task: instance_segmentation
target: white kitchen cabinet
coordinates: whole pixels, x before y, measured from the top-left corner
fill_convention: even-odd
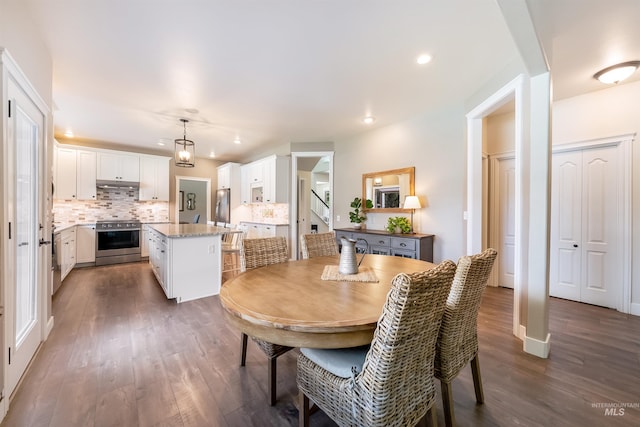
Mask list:
[[[166,236],[152,227],[149,230],[151,244],[149,258],[153,272],[168,299],[175,298],[178,303],[204,297],[219,294],[221,279],[221,234],[186,236]]]
[[[288,157],[274,155],[250,163],[243,166],[242,183],[242,203],[289,203],[289,198],[290,162]]]
[[[120,152],[97,152],[97,180],[118,181],[140,182],[140,159],[139,155]]]
[[[76,250],[77,254],[76,259],[76,264],[89,263],[95,263],[96,239],[95,224],[76,225]]]
[[[139,201],[169,201],[169,157],[141,155],[140,158],[140,178]]]
[[[264,181],[264,188],[263,201],[266,203],[288,203],[289,200],[290,162],[288,157],[278,156],[273,155],[263,159]]]
[[[96,200],[97,193],[96,182],[96,161],[97,156],[95,151],[77,150],[76,159],[77,159],[76,170],[76,177],[77,199],[80,200]]]
[[[240,169],[240,173],[241,177],[240,184],[241,185],[240,189],[241,203],[245,205],[251,203],[251,196],[250,185],[248,179],[248,175],[249,169],[248,165],[243,165]]]
[[[149,230],[149,263],[156,278],[166,294],[167,293],[165,276],[166,252],[166,237],[151,228]]]
[[[55,170],[54,199],[75,200],[77,199],[76,174],[77,153],[76,149],[58,147],[56,145],[55,150]]]
[[[74,226],[61,231],[61,244],[62,248],[60,249],[61,257],[61,280],[63,280],[73,268],[76,263],[76,227]]]
[[[94,151],[82,150],[66,147],[55,147],[55,164],[56,178],[54,186],[55,194],[54,198],[68,200],[96,200],[96,154]]]
[[[141,233],[141,238],[140,242],[141,250],[141,258],[145,258],[149,257],[149,244],[150,238],[149,233],[149,229],[147,224],[143,224],[142,226]]]
[[[238,179],[240,176],[240,165],[237,163],[225,163],[217,168],[217,189],[232,189],[237,190],[240,183]]]

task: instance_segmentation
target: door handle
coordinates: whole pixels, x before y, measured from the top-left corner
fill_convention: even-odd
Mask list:
[[[28,246],[28,242],[21,242],[23,243],[19,243],[18,246],[19,247]]]
[[[42,239],[40,239],[39,242],[39,246],[51,244],[51,241],[45,241]]]

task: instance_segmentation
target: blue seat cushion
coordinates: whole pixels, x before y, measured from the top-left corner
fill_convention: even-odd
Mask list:
[[[352,377],[352,367],[355,367],[357,373],[362,372],[362,368],[369,346],[363,346],[361,347],[336,349],[326,349],[300,348],[301,353],[319,366],[339,377],[348,378]]]

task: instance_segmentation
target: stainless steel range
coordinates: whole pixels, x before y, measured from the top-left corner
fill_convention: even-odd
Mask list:
[[[140,243],[141,223],[136,220],[118,220],[114,221],[98,221],[96,224],[96,265],[102,265],[140,261],[141,249]]]

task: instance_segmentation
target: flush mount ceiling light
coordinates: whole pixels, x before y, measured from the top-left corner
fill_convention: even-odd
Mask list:
[[[368,125],[374,123],[376,119],[372,116],[367,116],[362,119],[362,121],[363,123]]]
[[[640,65],[640,61],[630,61],[618,64],[606,68],[597,72],[593,77],[603,83],[608,84],[617,84],[631,76],[636,71]]]
[[[241,141],[239,137],[237,136],[236,136],[233,142],[236,144],[241,144]]]
[[[432,59],[430,55],[426,54],[422,54],[418,56],[416,60],[417,64],[422,65],[429,63],[431,60]]]
[[[186,139],[186,123],[190,120],[184,119],[179,119],[183,124],[184,131],[182,139],[175,139],[175,147],[174,154],[175,162],[176,166],[181,167],[195,167],[195,146],[193,141]]]

